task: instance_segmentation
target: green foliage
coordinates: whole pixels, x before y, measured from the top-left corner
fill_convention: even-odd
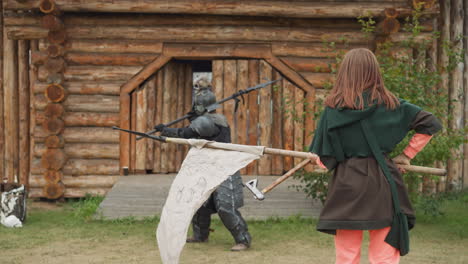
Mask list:
[[[433,114],[441,120],[445,128],[435,136],[422,152],[421,151],[411,163],[423,166],[434,166],[436,160],[444,163],[449,159],[459,159],[459,156],[454,156],[453,151],[466,141],[464,137],[468,129],[454,130],[448,128],[446,124],[453,117],[449,115],[450,102],[447,88],[441,85],[443,76],[454,69],[458,63],[463,61],[464,51],[454,48],[454,43],[442,43],[442,47],[449,57],[448,65],[443,67],[430,60],[426,53],[426,46],[441,35],[437,32],[433,32],[432,39],[424,40],[420,38],[422,27],[420,23],[421,13],[421,8],[416,8],[411,16],[406,18],[402,29],[410,34],[409,38],[401,43],[396,44],[388,42],[378,44],[375,53],[379,62],[386,87],[398,97],[406,100]],[[324,200],[326,193],[326,183],[327,175],[307,172],[301,172],[294,176],[301,180],[301,185],[293,187],[304,192],[310,197]],[[404,177],[413,201],[419,195],[418,190],[422,177],[414,173],[405,173]],[[362,27],[362,32],[369,36],[376,30],[376,22],[372,16],[362,16],[357,18]],[[391,156],[397,156],[406,146],[413,133],[410,133],[397,147]],[[428,211],[438,206],[437,201],[428,199],[424,204]],[[337,50],[337,44],[333,42],[322,45],[326,51]],[[315,109],[314,118],[318,119],[323,106],[320,101]],[[335,60],[337,65],[343,60],[343,52],[338,52]],[[330,89],[334,83],[328,83],[325,88]],[[336,73],[336,69],[332,69],[332,73]],[[346,39],[343,46],[347,47]],[[434,176],[435,181],[439,178]]]
[[[69,201],[69,205],[72,207],[73,211],[73,216],[79,219],[81,219],[87,221],[91,219],[95,213],[100,204],[103,200],[104,198],[100,196],[92,196],[87,194],[84,198],[80,198],[79,200],[75,201]]]
[[[330,172],[319,173],[321,172],[306,172],[305,170],[301,170],[294,175],[294,179],[299,179],[301,184],[297,185],[290,186],[298,191],[302,191],[306,193],[307,197],[310,197],[314,199],[319,199],[323,204],[325,201],[327,192],[327,188],[328,180],[330,176]]]

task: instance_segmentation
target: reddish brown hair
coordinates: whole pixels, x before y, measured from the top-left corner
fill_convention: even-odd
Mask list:
[[[326,105],[332,108],[341,107],[353,109],[364,109],[364,104],[362,94],[364,90],[369,90],[369,105],[376,100],[378,104],[385,104],[388,109],[394,109],[399,105],[398,98],[385,88],[378,61],[375,56],[370,50],[363,48],[357,48],[347,52],[340,66],[336,76],[336,80],[334,86],[325,100]]]

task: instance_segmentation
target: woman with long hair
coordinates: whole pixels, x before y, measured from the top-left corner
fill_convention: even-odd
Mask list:
[[[433,134],[441,129],[440,122],[431,114],[412,104],[398,98],[385,88],[379,65],[375,55],[368,49],[361,48],[351,50],[346,54],[338,70],[335,84],[325,101],[325,107],[309,150],[320,157],[319,165],[335,171],[329,182],[327,197],[317,225],[317,230],[335,235],[336,264],[359,263],[363,230],[369,230],[370,241],[369,248],[369,263],[399,263],[400,256],[409,253],[409,238],[408,231],[415,225],[415,216],[401,174],[404,170],[398,167],[398,164],[410,164],[410,160],[428,143]],[[416,132],[403,152],[392,160],[387,156],[411,129]]]

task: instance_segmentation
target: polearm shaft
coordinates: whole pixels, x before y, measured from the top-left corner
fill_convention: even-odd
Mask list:
[[[242,90],[237,91],[237,92],[230,96],[218,101],[211,105],[206,107],[207,112],[211,112],[215,110],[217,106],[225,102],[236,98],[243,95],[243,94],[247,94],[251,92],[252,91],[260,89],[279,81],[283,79],[279,77],[279,79],[259,84],[255,86]],[[162,125],[168,127],[180,122],[193,116],[194,115],[189,113],[168,123]],[[150,135],[155,133],[158,132],[158,129],[154,129],[145,133],[144,134]],[[145,136],[140,136],[136,138],[136,140],[140,140]]]
[[[309,152],[305,152],[271,148],[264,147],[264,154],[287,156],[298,158],[313,160],[317,159],[317,155]],[[146,133],[123,129],[114,126],[113,129],[122,131],[159,141],[168,143],[172,143],[186,145],[191,145],[188,139],[180,138],[173,138],[161,136],[148,135]],[[411,165],[399,165],[407,171],[410,171],[420,173],[425,173],[433,175],[441,176],[445,176],[448,172],[444,169],[427,167]],[[238,144],[227,143],[213,142],[208,142],[204,147],[216,149],[233,150],[242,151],[243,148],[249,148],[254,146]]]

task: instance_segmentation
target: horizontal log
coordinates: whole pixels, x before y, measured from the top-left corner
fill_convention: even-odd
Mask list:
[[[186,59],[203,57],[210,58],[220,58],[224,57],[229,58],[236,57],[259,58],[259,59],[271,56],[271,49],[270,45],[258,44],[194,44],[190,45],[186,44],[165,44],[163,48],[163,53],[177,58]]]
[[[72,26],[78,25],[83,26],[158,26],[183,25],[204,26],[211,25],[240,26],[244,25],[255,26],[271,26],[294,27],[307,27],[360,29],[361,25],[357,22],[355,18],[345,18],[341,19],[337,18],[329,19],[288,18],[270,17],[223,16],[217,15],[208,16],[200,15],[161,14],[138,14],[137,16],[133,14],[95,14],[86,13],[82,14],[67,14],[63,19],[65,26]],[[6,26],[34,26],[39,24],[41,17],[37,15],[29,14],[6,14],[4,20]]]
[[[333,84],[334,76],[333,74],[327,73],[318,73],[304,72],[300,72],[300,76],[301,75],[310,83],[315,87],[318,88],[322,88],[328,85],[329,85]]]
[[[401,14],[411,14],[412,8],[406,4],[400,3],[397,7],[394,2],[351,2],[347,3],[339,2],[295,2],[291,5],[291,1],[228,1],[196,1],[172,0],[169,5],[167,1],[140,1],[122,0],[118,1],[96,0],[81,1],[78,5],[75,0],[56,0],[56,3],[62,11],[73,12],[119,12],[124,13],[133,12],[137,13],[192,14],[260,16],[289,17],[321,18],[328,17],[349,17],[354,18],[362,15],[383,16],[383,10],[386,8],[394,8]],[[19,3],[15,0],[6,0],[4,8],[8,10],[29,10],[38,8],[39,1],[29,0]]]
[[[119,143],[119,132],[114,130],[110,128],[92,127],[66,127],[63,132],[62,135],[66,143],[66,144],[73,143]],[[41,126],[36,126],[34,131],[35,143],[44,142],[46,137],[48,136],[44,130]]]
[[[106,176],[98,175],[74,176],[68,175],[64,175],[62,179],[62,183],[64,184],[66,188],[110,188],[116,183],[120,176],[114,175],[104,175]],[[30,175],[30,188],[41,188],[46,185],[46,181],[42,175]]]
[[[321,44],[289,43],[272,43],[272,53],[277,56],[290,56],[305,57],[328,58],[334,58],[341,53],[345,53],[347,51],[352,48],[371,48],[369,45],[365,44],[345,46],[343,45],[336,45],[336,48],[332,48],[325,46],[322,42]]]
[[[111,188],[66,188],[63,197],[68,198],[79,198],[87,196],[85,195],[98,196],[105,196],[106,194]],[[32,188],[28,191],[28,195],[30,198],[34,198],[45,197],[43,194],[42,188]]]
[[[120,108],[118,96],[100,95],[68,95],[67,100],[62,103],[64,107],[66,112],[99,112],[114,113],[118,113]],[[37,110],[41,111],[44,110],[48,103],[47,99],[42,94],[36,94],[34,104]]]
[[[65,81],[91,81],[114,82],[121,81],[122,83],[128,80],[141,70],[141,67],[137,66],[70,66],[65,69],[64,75]],[[38,80],[42,82],[46,81],[48,74],[47,70],[43,66],[39,66],[38,71]]]
[[[68,159],[68,160],[63,167],[62,171],[64,175],[73,175],[71,176],[80,175],[119,175],[119,159]],[[31,170],[32,174],[43,174],[46,170],[40,165],[41,161],[40,159],[34,159],[32,165]]]
[[[64,152],[68,158],[79,159],[101,159],[99,158],[108,159],[119,159],[119,144],[109,144],[89,143],[85,144],[79,143],[67,143],[64,148]],[[34,156],[38,157],[42,157],[43,153],[47,150],[46,145],[38,143],[34,147]]]
[[[71,26],[66,28],[67,39],[121,39],[125,40],[132,39],[162,41],[185,42],[189,41],[222,42],[245,41],[257,42],[272,41],[309,42],[321,43],[325,41],[339,42],[345,39],[350,43],[365,43],[369,40],[367,36],[359,30],[344,30],[340,31],[328,29],[306,28],[266,27],[240,26],[235,27],[231,26],[202,26],[198,27],[178,26],[131,27],[127,26],[87,27]],[[8,36],[13,39],[35,39],[47,37],[48,32],[41,31],[41,28],[28,26],[22,27],[8,27]]]
[[[120,117],[118,113],[103,113],[81,112],[67,112],[60,118],[65,122],[65,126],[71,127],[90,126],[107,127],[118,126]],[[38,111],[36,114],[36,124],[41,124],[45,120],[46,116],[44,112]]]
[[[120,95],[120,87],[122,84],[122,82],[114,82],[116,83],[110,82],[103,83],[93,82],[68,82],[64,84],[67,90],[68,94],[92,95]],[[44,93],[46,88],[48,84],[44,82],[36,82],[34,85],[34,93]]]
[[[131,40],[121,40],[123,39],[115,40],[104,39],[100,40],[78,39],[71,40],[69,38],[65,44],[67,52],[109,53],[144,53],[157,55],[162,52],[162,43],[153,41],[144,41],[135,39]],[[50,44],[45,40],[39,40],[39,50],[44,51],[48,48]]]
[[[128,54],[116,53],[112,54],[108,53],[103,54],[101,53],[86,53],[68,52],[65,56],[65,61],[67,65],[89,65],[100,66],[104,65],[127,66],[142,66],[147,64],[154,60],[157,55],[153,54]],[[41,51],[32,52],[31,57],[33,64],[38,65],[45,64],[48,59],[48,53]]]
[[[331,73],[332,68],[336,67],[336,60],[330,59],[304,58],[306,57],[280,57],[281,60],[296,71],[302,72],[306,72]]]

